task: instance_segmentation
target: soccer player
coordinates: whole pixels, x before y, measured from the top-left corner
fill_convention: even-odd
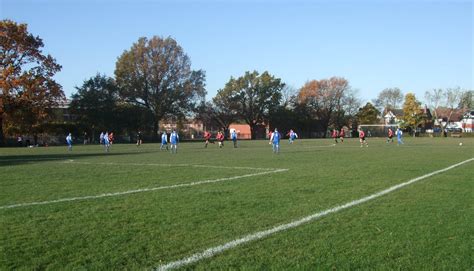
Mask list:
[[[110,146],[109,135],[107,131],[104,135],[103,140],[104,145],[105,149],[105,150],[108,154]]]
[[[267,135],[268,139],[270,139],[273,132],[270,130],[269,131]]]
[[[393,131],[390,127],[388,130],[388,134],[386,143],[392,142],[393,144]]]
[[[218,141],[219,148],[221,148],[225,145],[223,143],[224,139],[224,135],[220,130],[217,134],[216,138]]]
[[[361,145],[360,147],[364,147],[363,146],[365,142],[366,147],[368,147],[368,143],[367,143],[364,131],[363,132],[362,128],[359,128],[359,137]]]
[[[404,143],[402,139],[403,132],[402,132],[400,128],[397,128],[396,132],[397,138],[397,146],[403,144],[404,144]]]
[[[237,133],[235,129],[233,129],[231,133],[231,138],[233,142],[234,148],[237,148]]]
[[[137,138],[137,144],[136,142],[137,147],[141,145],[142,143],[142,136],[141,131],[138,131]]]
[[[160,150],[164,150],[162,149],[166,148],[166,150],[168,150],[167,139],[167,133],[164,131],[162,134],[161,139],[161,143]]]
[[[18,135],[17,139],[17,143],[18,147],[23,147],[23,139],[21,135]]]
[[[100,139],[99,141],[101,145],[104,143],[104,132],[101,132],[100,136],[99,140]]]
[[[179,141],[179,136],[175,130],[173,130],[170,136],[171,152],[172,153],[177,153],[177,145]]]
[[[341,141],[342,144],[344,141],[345,132],[343,128],[341,128],[339,133],[339,137]]]
[[[205,131],[204,134],[205,144],[205,148],[207,148],[207,147],[210,142],[211,136],[211,135],[212,134],[207,131]],[[211,142],[212,143],[214,144],[214,142]]]
[[[299,137],[297,135],[291,128],[288,134],[287,134],[289,137],[289,142],[291,145],[294,141],[295,140]]]
[[[108,137],[109,139],[109,144],[112,145],[114,140],[114,133],[112,132],[110,132]]]
[[[72,136],[70,132],[66,138],[66,140],[68,147],[68,151],[72,151]]]
[[[280,142],[281,136],[277,129],[276,127],[271,135],[270,140],[270,144],[272,144],[273,153],[279,154],[280,146]]]
[[[336,145],[338,143],[338,139],[337,141],[338,135],[338,131],[335,129],[333,129],[332,134],[333,139],[334,138]]]

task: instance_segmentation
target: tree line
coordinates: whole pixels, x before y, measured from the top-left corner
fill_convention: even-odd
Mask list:
[[[28,32],[26,24],[19,24],[10,20],[1,20],[0,25],[0,64],[1,70],[0,86],[2,90],[0,100],[0,142],[4,142],[4,134],[55,132],[66,130],[86,131],[91,135],[107,130],[130,135],[139,130],[147,131],[156,138],[159,128],[159,122],[165,119],[182,120],[188,118],[200,120],[208,127],[226,129],[234,122],[246,123],[250,126],[252,138],[256,138],[260,125],[276,126],[281,130],[297,129],[301,135],[306,137],[325,136],[328,129],[333,128],[339,129],[344,126],[354,128],[360,124],[378,123],[381,112],[388,109],[396,109],[403,105],[404,115],[402,125],[417,128],[423,117],[421,104],[411,92],[404,95],[399,88],[389,88],[380,92],[377,98],[363,106],[357,92],[344,77],[335,77],[309,81],[297,90],[267,71],[248,71],[239,77],[230,79],[211,100],[206,101],[205,71],[191,69],[191,60],[174,38],[155,36],[151,38],[142,37],[118,57],[115,67],[114,77],[98,74],[84,81],[72,96],[70,111],[76,117],[69,123],[55,123],[54,109],[66,98],[62,88],[54,79],[54,75],[62,69],[52,56],[43,54],[41,49],[44,45],[41,38]],[[445,107],[452,109],[473,107],[473,91],[464,91],[458,88],[448,89],[434,89],[426,92],[425,99],[437,118],[438,108]]]

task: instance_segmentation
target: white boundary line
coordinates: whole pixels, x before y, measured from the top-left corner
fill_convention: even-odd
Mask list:
[[[472,158],[439,170],[435,171],[399,184],[360,199],[349,202],[305,217],[286,224],[279,225],[273,228],[247,235],[243,237],[226,243],[222,245],[216,246],[194,254],[186,258],[171,262],[170,263],[153,268],[153,270],[167,270],[182,267],[199,261],[204,259],[213,257],[215,255],[249,242],[261,239],[276,233],[291,229],[325,216],[366,202],[382,196],[421,180],[452,169],[474,160],[474,158]]]
[[[51,204],[65,202],[69,202],[81,200],[97,199],[99,198],[119,196],[138,193],[154,191],[159,190],[171,189],[194,186],[204,184],[214,183],[227,181],[257,176],[260,175],[270,174],[288,171],[288,169],[274,169],[276,170],[255,173],[223,178],[207,180],[193,182],[189,183],[179,184],[173,185],[139,189],[113,193],[107,193],[96,195],[65,198],[55,200],[47,201],[34,202],[22,203],[0,206],[0,210],[3,209],[10,209],[14,208],[30,206]]]
[[[188,167],[205,168],[228,169],[256,170],[271,171],[278,170],[278,168],[268,168],[246,167],[242,167],[236,166],[232,167],[228,166],[208,165],[200,164],[170,164],[148,163],[128,163],[106,162],[96,162],[78,161],[65,157],[61,158],[42,158],[34,159],[36,158],[26,159],[0,159],[0,162],[13,162],[17,161],[21,162],[21,161],[25,162],[32,161],[30,162],[41,161],[50,161],[58,163],[84,164],[97,165],[117,165],[146,166],[150,166],[173,167]]]

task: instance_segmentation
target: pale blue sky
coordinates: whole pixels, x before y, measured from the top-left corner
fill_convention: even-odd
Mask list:
[[[340,76],[347,78],[353,87],[359,90],[359,96],[366,101],[376,97],[383,88],[398,87],[404,92],[414,92],[421,100],[425,91],[432,88],[459,87],[473,89],[473,1],[356,1],[252,1],[184,1],[137,1],[1,0],[0,13],[2,18],[28,24],[30,32],[43,38],[45,45],[44,51],[51,54],[64,67],[56,77],[68,97],[75,91],[74,87],[97,73],[113,76],[117,57],[142,36],[170,36],[177,40],[191,59],[193,68],[206,70],[208,99],[212,98],[218,89],[223,87],[231,76],[238,77],[248,70],[268,71],[295,88],[299,88],[308,80]]]

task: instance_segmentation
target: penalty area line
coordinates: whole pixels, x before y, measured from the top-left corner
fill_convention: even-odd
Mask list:
[[[243,244],[262,239],[271,235],[291,229],[313,221],[325,216],[348,208],[353,207],[393,192],[399,189],[419,181],[430,177],[434,175],[442,173],[472,161],[474,161],[474,158],[472,158],[461,162],[439,170],[423,175],[399,184],[362,198],[310,215],[286,224],[279,225],[269,229],[250,234],[218,246],[212,247],[201,252],[196,253],[188,257],[159,266],[152,269],[157,271],[168,270],[182,267],[199,261],[205,259],[210,258],[225,251],[236,247]]]
[[[178,188],[189,187],[205,184],[215,183],[228,181],[257,176],[262,175],[278,173],[287,171],[290,169],[275,169],[275,170],[242,175],[235,176],[209,180],[197,181],[189,183],[179,184],[173,185],[139,189],[125,191],[112,193],[107,193],[96,195],[74,197],[68,198],[64,198],[55,200],[34,202],[20,203],[8,205],[0,206],[0,209],[10,209],[14,208],[30,206],[43,205],[66,202],[67,202],[96,199],[108,197],[114,197],[132,194],[155,191],[158,190],[174,189]]]

